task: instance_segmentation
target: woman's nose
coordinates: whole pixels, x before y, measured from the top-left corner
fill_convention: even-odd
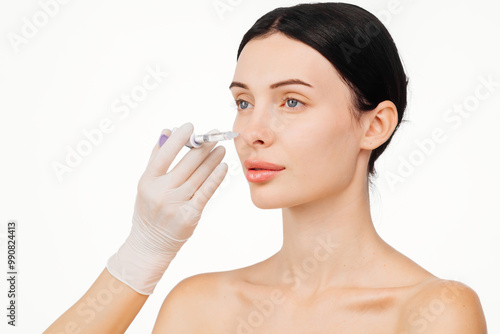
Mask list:
[[[266,147],[272,144],[273,140],[273,133],[269,127],[254,127],[246,129],[243,133],[243,139],[248,146],[261,147]]]
[[[237,131],[240,135],[243,142],[244,140],[245,145],[253,147],[267,147],[273,143],[275,135],[271,127],[273,115],[272,109],[268,107],[264,110],[254,108],[251,116],[241,122],[238,127],[232,131]]]

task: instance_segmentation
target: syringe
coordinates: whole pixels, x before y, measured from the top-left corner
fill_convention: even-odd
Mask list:
[[[232,139],[238,136],[238,133],[230,131],[225,132],[221,132],[209,133],[201,135],[192,134],[189,140],[184,146],[191,148],[196,148],[200,147],[203,143],[208,142],[213,142]],[[168,138],[169,137],[165,135],[161,135],[159,142],[159,144],[161,147]],[[175,127],[172,130],[172,134],[177,128]]]

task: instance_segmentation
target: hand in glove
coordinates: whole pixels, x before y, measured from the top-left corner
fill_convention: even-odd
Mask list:
[[[156,144],[145,171],[139,181],[130,234],[118,251],[109,258],[106,267],[112,275],[141,294],[150,295],[170,263],[181,247],[193,233],[201,217],[203,209],[224,178],[227,172],[227,164],[220,163],[225,154],[225,147],[219,146],[212,151],[216,143],[204,143],[201,148],[191,149],[171,171],[167,171],[179,152],[189,139],[194,130],[192,123],[186,123],[172,133],[168,130],[164,130],[160,142]],[[164,135],[169,136],[166,141]],[[213,132],[219,132],[214,128]]]

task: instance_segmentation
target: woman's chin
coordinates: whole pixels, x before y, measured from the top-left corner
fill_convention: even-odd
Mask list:
[[[259,202],[253,201],[254,204],[257,208],[265,210],[266,209],[278,209],[283,207],[279,205],[273,205],[268,202]]]
[[[276,198],[280,196],[274,195],[273,195],[269,192],[262,192],[258,194],[255,193],[258,191],[251,191],[251,197],[253,204],[257,207],[261,209],[273,209],[282,208],[283,202],[282,198]]]
[[[289,198],[286,198],[286,192],[281,192],[261,191],[253,189],[255,190],[251,190],[251,197],[253,204],[257,207],[261,209],[278,209],[293,206],[297,204]]]

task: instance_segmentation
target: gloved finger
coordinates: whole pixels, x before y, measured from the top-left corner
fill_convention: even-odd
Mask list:
[[[161,132],[160,138],[159,139],[156,143],[150,155],[149,161],[148,162],[148,166],[153,159],[154,158],[161,147],[160,145],[160,141],[164,142],[165,138],[161,138],[162,135],[164,135],[168,137],[170,137],[172,132],[170,129],[163,129]]]
[[[160,176],[165,175],[168,169],[174,160],[177,155],[187,142],[194,130],[194,127],[192,123],[189,122],[184,124],[175,131],[158,150],[157,152],[146,169],[146,173],[153,176]]]
[[[220,185],[224,178],[226,174],[229,166],[225,163],[221,163],[212,171],[210,175],[201,186],[195,193],[191,200],[189,205],[193,207],[194,211],[202,212],[208,201],[212,197],[216,190]]]
[[[222,146],[217,146],[210,154],[189,178],[181,187],[186,194],[193,195],[198,191],[201,186],[219,164],[223,158],[225,154],[225,148]]]
[[[172,186],[177,187],[181,186],[197,169],[207,157],[211,152],[212,148],[218,143],[216,142],[212,142],[208,143],[204,143],[201,147],[195,149],[191,149],[179,162],[170,172],[172,176],[173,181]],[[218,129],[213,129],[207,133],[215,133],[220,131]],[[197,186],[201,185],[201,180]]]

